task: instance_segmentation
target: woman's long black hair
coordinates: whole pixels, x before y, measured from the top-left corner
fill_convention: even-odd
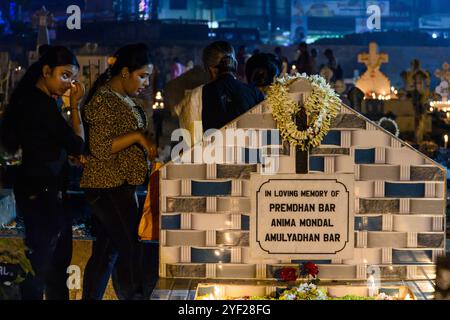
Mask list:
[[[1,142],[5,150],[10,153],[16,153],[20,146],[20,140],[18,135],[21,124],[21,118],[25,111],[26,112],[25,108],[34,106],[29,106],[22,102],[28,95],[30,90],[34,88],[39,79],[43,76],[43,67],[47,65],[52,69],[59,66],[72,65],[80,68],[76,57],[70,50],[63,46],[51,46],[46,51],[44,55],[36,62],[30,66],[13,91],[9,102],[5,109],[1,125],[0,136]]]
[[[128,68],[130,73],[131,73],[143,67],[152,63],[149,50],[146,44],[140,43],[130,44],[120,48],[114,55],[115,62],[102,74],[97,78],[89,92],[85,101],[84,105],[87,105],[100,87],[110,80],[115,76],[119,75],[123,68]]]

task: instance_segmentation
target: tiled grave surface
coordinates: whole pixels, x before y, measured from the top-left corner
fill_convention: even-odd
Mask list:
[[[331,130],[323,141],[321,146],[312,150],[309,156],[309,168],[312,175],[343,173],[353,173],[355,180],[355,250],[353,259],[341,260],[315,261],[323,278],[331,280],[364,280],[367,276],[367,264],[380,266],[383,278],[388,279],[395,277],[406,280],[416,280],[424,277],[418,273],[418,268],[434,265],[438,257],[445,254],[445,236],[446,176],[444,168],[343,104],[340,113],[333,122]],[[255,129],[258,137],[256,142],[247,141],[244,147],[226,145],[223,152],[228,156],[222,164],[180,164],[170,163],[161,169],[161,203],[160,261],[159,276],[165,278],[258,279],[272,279],[274,274],[280,267],[293,264],[291,260],[256,261],[250,258],[249,245],[250,194],[249,185],[250,172],[261,173],[262,167],[261,154],[267,153],[268,146],[279,150],[279,173],[295,174],[295,151],[277,140],[278,133],[268,105],[264,102],[222,129],[233,128],[246,130]],[[301,102],[308,93],[301,92],[293,94]]]
[[[251,280],[245,281],[216,280],[212,281],[208,280],[192,279],[170,279],[166,278],[159,280],[151,296],[150,300],[194,300],[198,284],[207,282],[209,283],[226,284],[249,285],[265,285],[269,286],[274,285],[279,285],[281,284],[271,281],[259,281]],[[382,286],[408,286],[415,296],[417,300],[430,300],[434,299],[434,281],[430,280],[419,280],[417,281],[390,281],[382,282]],[[352,282],[353,286],[359,282]],[[328,283],[330,284],[335,285],[339,283]],[[365,284],[363,281],[361,284]]]

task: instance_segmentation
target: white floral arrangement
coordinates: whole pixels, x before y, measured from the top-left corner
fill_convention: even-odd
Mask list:
[[[397,137],[398,137],[400,133],[399,128],[396,122],[392,119],[386,117],[382,117],[378,122],[378,125],[384,128],[382,125],[383,122],[387,122],[389,123],[394,127],[395,131],[395,132],[391,134],[393,134]]]
[[[388,295],[383,292],[381,293],[380,294],[376,296],[376,300],[394,300],[394,297]]]
[[[327,300],[327,296],[323,289],[319,288],[314,284],[310,282],[304,283],[299,285],[298,287],[294,287],[288,290],[285,290],[280,296],[279,300]]]
[[[331,121],[338,114],[341,104],[341,100],[324,78],[318,75],[309,76],[298,73],[292,76],[288,75],[277,79],[269,88],[267,94],[267,99],[272,109],[272,113],[283,140],[288,142],[291,146],[298,147],[303,151],[307,151],[314,147],[319,146],[321,142],[330,129]],[[289,85],[300,79],[308,81],[312,87],[312,92],[306,99],[302,107],[295,101],[289,98]],[[299,130],[295,121],[295,116],[300,113],[303,108],[307,116],[307,130]]]

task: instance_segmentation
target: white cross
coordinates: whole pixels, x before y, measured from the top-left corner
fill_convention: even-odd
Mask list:
[[[378,47],[376,43],[372,41],[369,45],[369,53],[363,53],[358,55],[358,62],[360,63],[364,63],[369,71],[375,70],[379,69],[382,63],[387,63],[388,61],[388,55],[384,53],[382,53],[378,54]]]
[[[449,69],[450,65],[446,62],[442,65],[442,69],[437,69],[435,72],[435,76],[441,80],[441,81],[445,81],[449,82],[450,80],[450,71]]]

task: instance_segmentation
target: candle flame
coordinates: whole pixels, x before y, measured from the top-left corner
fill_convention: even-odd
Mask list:
[[[376,289],[375,280],[372,274],[368,277],[368,281],[369,297],[371,297],[375,296]]]

